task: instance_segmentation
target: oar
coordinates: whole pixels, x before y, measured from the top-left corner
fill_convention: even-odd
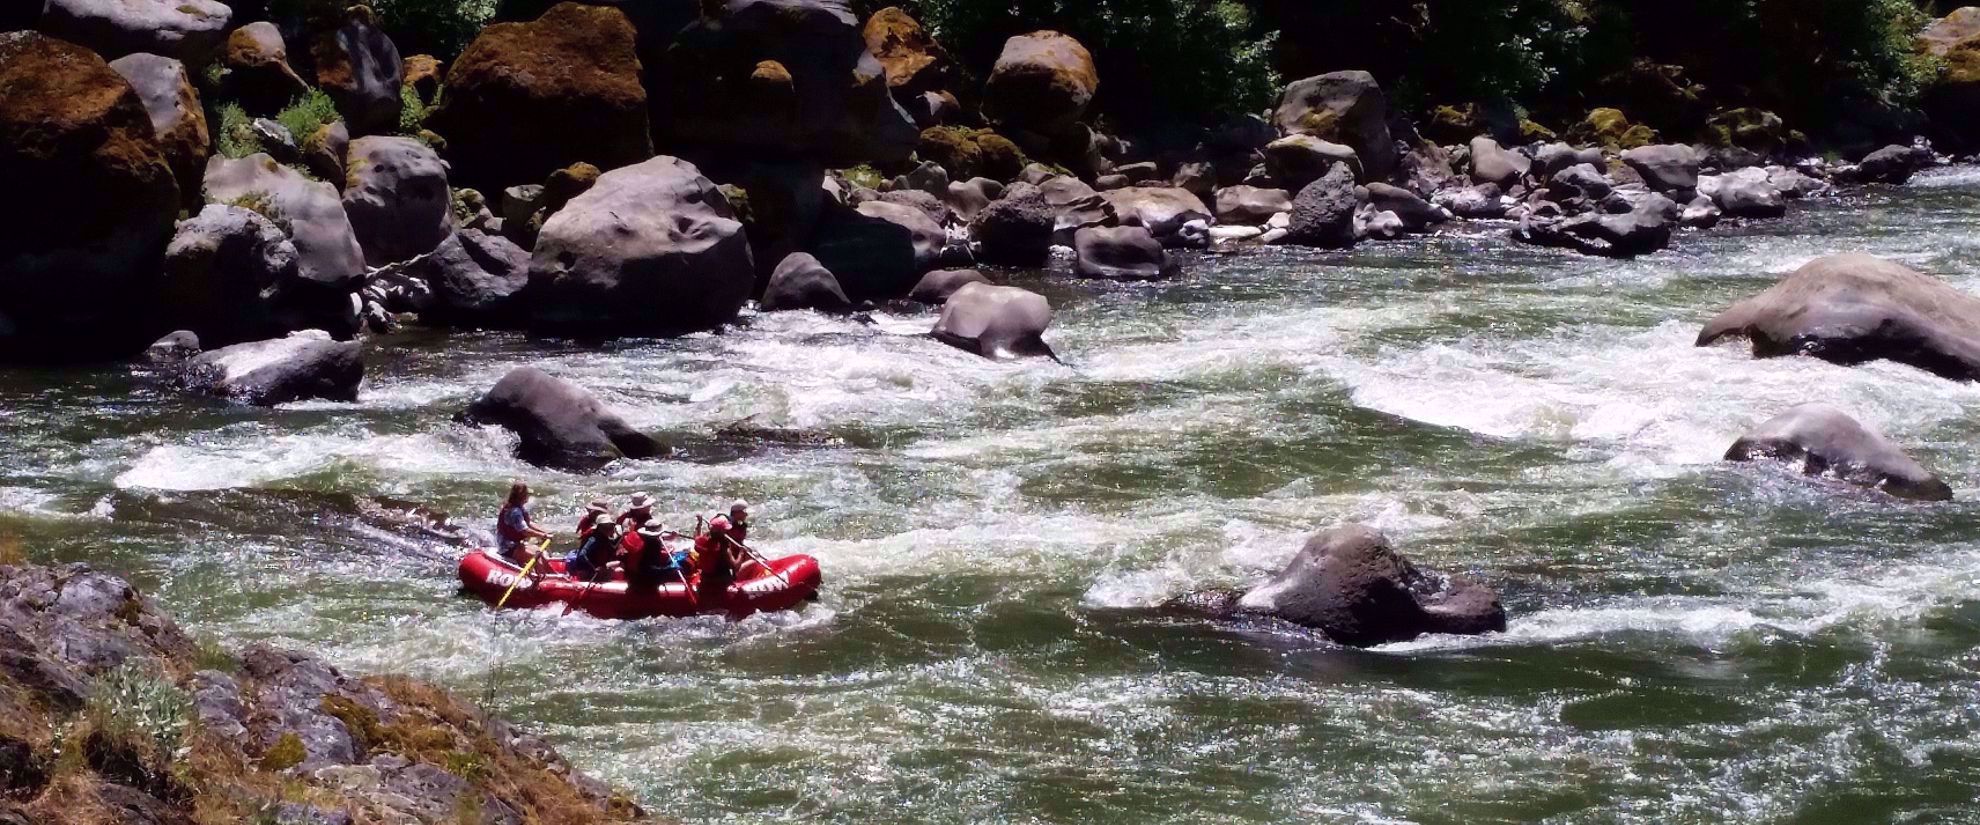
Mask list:
[[[767,559],[752,549],[740,543],[724,533],[723,538],[731,544],[742,550],[780,580],[787,587],[792,585],[782,573],[771,566]]]
[[[568,616],[581,604],[600,580],[600,577],[610,572],[609,567],[601,566],[594,571],[586,586],[577,598],[571,601],[561,615]]]
[[[516,579],[505,592],[503,596],[498,602],[497,609],[503,609],[513,593],[523,580],[527,578],[533,568],[546,554],[549,542],[547,538],[536,545],[537,551],[530,561],[524,566]]]

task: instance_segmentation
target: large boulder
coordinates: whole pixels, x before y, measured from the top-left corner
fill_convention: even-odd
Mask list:
[[[1739,302],[1710,320],[1699,333],[1697,346],[1707,346],[1729,337],[1747,337],[1757,358],[1808,355],[1839,364],[1854,365],[1876,360],[1895,360],[1952,380],[1980,380],[1980,300],[1939,280],[1895,263],[1856,252],[1822,258],[1808,263],[1766,291]]]
[[[461,415],[468,422],[502,427],[519,435],[518,457],[532,464],[579,472],[595,472],[621,457],[644,458],[660,455],[664,449],[650,437],[635,430],[590,392],[570,382],[552,376],[534,367],[520,367],[509,372]]]
[[[206,118],[197,92],[184,64],[175,59],[147,53],[134,53],[110,62],[110,67],[127,80],[141,99],[157,136],[158,144],[173,172],[183,203],[197,205],[210,142]]]
[[[987,129],[969,129],[951,126],[937,126],[925,129],[920,135],[915,154],[923,160],[941,165],[952,181],[982,177],[1001,183],[1016,180],[1028,164],[1021,149],[1007,138]]]
[[[209,160],[204,182],[208,198],[215,203],[242,205],[262,211],[288,231],[300,256],[301,276],[330,288],[354,291],[358,280],[364,274],[364,256],[337,189],[329,183],[314,181],[262,153],[239,159],[228,159],[217,155]]]
[[[1057,210],[1048,202],[1040,187],[1027,183],[1016,183],[1005,189],[1001,197],[982,210],[971,224],[972,235],[980,246],[980,255],[985,262],[1024,266],[1035,266],[1043,263],[1049,254],[1057,218]]]
[[[1264,188],[1240,184],[1218,190],[1215,194],[1215,217],[1219,224],[1263,225],[1275,215],[1292,211],[1292,196],[1286,189]]]
[[[1021,288],[972,282],[965,284],[949,296],[931,333],[936,339],[955,347],[992,359],[1040,356],[1052,357],[1053,353],[1041,337],[1053,317],[1049,301],[1042,296]]]
[[[1980,145],[1980,6],[1958,8],[1919,34],[1919,47],[1943,67],[1926,90],[1922,102],[1940,139],[1963,150],[1969,150]]]
[[[1895,145],[1889,145],[1868,154],[1857,164],[1856,177],[1863,182],[1903,185],[1929,160],[1929,152],[1921,152],[1915,147]]]
[[[956,65],[947,52],[918,21],[900,8],[889,6],[873,14],[862,27],[865,45],[883,67],[888,85],[895,99],[904,103],[920,96],[949,90],[960,78]]]
[[[1882,436],[1870,430],[1845,413],[1827,404],[1811,403],[1793,407],[1738,439],[1729,449],[1724,458],[1737,462],[1769,460],[1797,463],[1805,475],[1829,477],[1857,485],[1879,489],[1900,498],[1928,501],[1951,501],[1952,488]]]
[[[924,211],[913,206],[873,199],[848,210],[838,210],[821,227],[810,251],[827,270],[839,275],[838,281],[852,300],[883,300],[905,296],[921,274],[936,267],[946,242],[946,231]]]
[[[273,22],[259,21],[240,27],[229,34],[222,62],[225,72],[225,88],[227,96],[239,102],[247,113],[258,116],[272,116],[295,98],[307,93],[307,85],[291,66],[285,41],[278,27]]]
[[[1073,37],[1056,31],[1043,30],[1008,38],[984,88],[984,107],[986,114],[1003,127],[1046,135],[1057,135],[1068,131],[1084,114],[1099,87],[1098,71],[1090,52]]]
[[[259,406],[269,406],[298,400],[315,399],[355,402],[364,371],[360,344],[354,341],[337,341],[321,330],[300,331],[283,338],[243,343],[205,352],[187,361],[179,380],[186,390]]]
[[[1310,538],[1285,569],[1269,581],[1243,594],[1235,604],[1238,613],[1268,616],[1318,630],[1337,643],[1359,647],[1406,641],[1428,633],[1475,634],[1504,631],[1507,617],[1495,591],[1471,580],[1419,569],[1394,549],[1387,537],[1373,528],[1352,524],[1326,530]]]
[[[1617,258],[1631,258],[1656,252],[1668,246],[1679,223],[1684,208],[1660,194],[1651,193],[1626,211],[1614,214],[1591,213],[1564,219],[1543,220],[1529,218],[1512,233],[1516,239],[1533,244],[1570,249],[1584,254]]]
[[[833,312],[847,310],[851,304],[837,278],[812,255],[805,253],[793,253],[780,262],[774,270],[759,302],[764,311],[777,311],[809,309]]]
[[[712,0],[703,4],[702,17],[681,31],[665,54],[664,89],[653,96],[655,131],[670,148],[709,158],[734,154],[805,157],[832,167],[849,167],[866,161],[886,165],[907,160],[920,134],[911,116],[891,96],[885,68],[868,50],[861,26],[844,0]]]
[[[937,270],[925,274],[908,295],[909,300],[925,304],[940,305],[946,302],[949,297],[969,283],[979,283],[990,284],[990,280],[979,271],[972,269],[956,269],[954,270]]]
[[[429,146],[414,138],[370,136],[358,138],[349,144],[342,204],[362,249],[366,263],[374,267],[401,261],[432,251],[453,232],[452,196],[445,166]]]
[[[1345,164],[1336,164],[1330,172],[1302,189],[1294,200],[1285,242],[1299,245],[1333,249],[1351,247],[1355,242],[1354,217],[1358,204],[1355,192],[1355,180],[1352,171]]]
[[[1362,71],[1340,71],[1296,81],[1285,89],[1274,117],[1274,125],[1285,135],[1310,135],[1351,147],[1360,159],[1363,172],[1371,179],[1385,179],[1396,168],[1397,154],[1388,126],[1389,115],[1385,95],[1372,75]]]
[[[1503,148],[1496,140],[1486,136],[1478,136],[1472,140],[1469,147],[1470,161],[1470,176],[1474,183],[1490,183],[1508,189],[1521,182],[1531,169],[1532,161],[1521,153]]]
[[[349,291],[302,276],[299,251],[282,229],[259,213],[236,206],[209,204],[196,216],[179,224],[166,254],[159,309],[170,326],[195,332],[205,345],[216,346],[272,338],[307,329],[322,329],[346,338],[357,328]]]
[[[419,310],[420,320],[430,325],[469,328],[508,328],[523,322],[523,308],[519,297],[529,281],[530,252],[499,235],[492,235],[473,228],[463,228],[449,236],[434,250],[402,264],[398,270],[425,283],[430,298]]]
[[[397,132],[402,106],[403,61],[395,45],[379,26],[376,15],[369,7],[358,5],[348,8],[340,25],[319,35],[310,46],[318,84],[331,98],[353,136]]]
[[[1075,256],[1074,274],[1081,277],[1115,280],[1149,280],[1173,276],[1178,268],[1160,242],[1145,228],[1137,226],[1115,227],[1089,227],[1078,230],[1073,237]]]
[[[663,156],[602,174],[591,188],[572,200],[543,224],[533,253],[527,298],[534,327],[583,335],[670,335],[714,328],[731,321],[755,290],[755,272],[750,247],[725,195],[692,164],[671,156]]]
[[[1697,152],[1690,146],[1681,144],[1662,144],[1638,147],[1624,152],[1621,157],[1625,164],[1640,175],[1651,188],[1660,192],[1680,192],[1697,187],[1701,160]]]
[[[1188,241],[1183,230],[1191,222],[1211,223],[1213,219],[1210,211],[1197,196],[1188,190],[1177,187],[1155,187],[1133,186],[1098,193],[1111,208],[1121,225],[1144,227],[1166,246],[1179,246]]]
[[[180,204],[180,192],[142,98],[122,76],[87,49],[33,32],[0,34],[0,174],[13,196],[0,199],[0,359],[85,357],[137,351],[158,332],[133,321],[145,311]]]
[[[1263,150],[1266,171],[1278,185],[1295,192],[1327,173],[1336,164],[1347,164],[1359,179],[1363,177],[1363,170],[1356,152],[1346,145],[1335,143],[1310,135],[1296,134],[1272,141]]]
[[[1777,218],[1786,213],[1786,196],[1772,181],[1766,170],[1756,167],[1749,167],[1717,176],[1701,176],[1698,180],[1698,194],[1711,198],[1726,216],[1746,218]]]
[[[484,29],[449,69],[441,104],[428,121],[428,126],[446,138],[454,182],[485,192],[499,192],[511,185],[539,183],[554,171],[582,161],[607,170],[640,162],[654,155],[648,124],[647,100],[634,47],[634,30],[623,14],[616,9],[563,2],[532,23],[500,23]]]
[[[40,30],[66,41],[85,46],[107,59],[142,52],[169,57],[195,67],[202,67],[214,57],[225,38],[232,15],[230,7],[216,0],[49,0],[37,25]]]

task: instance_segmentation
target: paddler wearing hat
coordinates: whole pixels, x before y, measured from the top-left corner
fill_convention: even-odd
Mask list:
[[[608,518],[610,511],[609,502],[601,499],[592,501],[586,508],[577,525],[576,533],[581,542],[589,538],[596,527],[603,523],[609,523]]]
[[[639,530],[654,518],[653,513],[654,499],[646,492],[637,492],[630,498],[628,510],[616,518],[623,531],[630,534]]]
[[[626,573],[629,590],[649,590],[657,588],[675,569],[674,561],[664,542],[677,537],[676,533],[667,530],[658,519],[648,519],[621,541],[621,564]]]

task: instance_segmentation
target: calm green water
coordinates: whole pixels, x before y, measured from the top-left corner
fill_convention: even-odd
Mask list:
[[[357,671],[408,671],[437,679],[547,733],[578,763],[686,822],[1935,822],[1980,821],[1980,390],[1886,364],[1856,370],[1690,346],[1702,320],[1819,254],[1859,248],[1903,260],[1980,292],[1980,172],[1951,170],[1915,186],[1799,208],[1785,221],[1683,237],[1676,251],[1625,264],[1517,247],[1484,228],[1336,254],[1276,250],[1188,260],[1182,280],[1131,288],[1014,272],[1061,309],[1051,341],[1068,363],[989,364],[920,337],[933,315],[881,316],[874,327],[807,314],[757,317],[730,334],[596,350],[557,349],[504,335],[377,339],[361,403],[232,409],[143,389],[115,370],[84,374],[0,372],[0,537],[19,535],[37,560],[88,560],[130,574],[198,632],[233,642],[264,638],[308,646]],[[799,615],[618,624],[549,613],[498,616],[454,593],[453,548],[355,506],[375,495],[426,503],[481,525],[511,477],[540,486],[545,520],[565,524],[591,496],[654,492],[682,522],[743,495],[756,503],[761,547],[819,555],[829,578],[825,598]],[[1349,651],[1286,630],[1218,626],[1147,609],[1188,589],[1255,582],[1291,557],[1306,533],[1344,519],[1374,523],[1419,559],[1496,585],[1514,618],[1507,634]],[[510,368],[530,362],[588,385],[642,426],[687,445],[688,460],[626,463],[597,478],[541,472],[512,460],[504,435],[453,425],[449,416]],[[1716,458],[1741,431],[1793,403],[1836,403],[1904,445],[1956,487],[1959,503],[1910,507]],[[820,436],[826,443],[733,449],[708,434],[743,419]]]

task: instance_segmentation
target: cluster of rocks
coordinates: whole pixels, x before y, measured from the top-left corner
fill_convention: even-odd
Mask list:
[[[0,565],[0,683],[17,702],[0,740],[0,779],[5,785],[0,821],[182,823],[197,820],[303,823],[399,822],[632,822],[646,819],[640,808],[565,762],[550,745],[435,688],[403,677],[353,677],[305,653],[255,643],[236,655],[200,647],[151,601],[122,579],[81,565],[58,567]]]

